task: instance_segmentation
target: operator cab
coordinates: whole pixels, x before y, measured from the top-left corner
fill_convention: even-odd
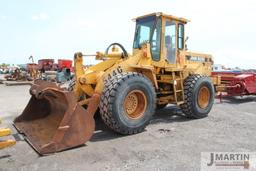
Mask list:
[[[179,18],[174,16],[168,15],[161,13],[154,13],[152,14],[146,15],[136,18],[136,25],[134,41],[133,45],[133,49],[139,49],[143,43],[149,43],[150,45],[151,56],[153,61],[159,61],[163,60],[170,64],[176,64],[177,55],[180,51],[184,50],[185,39],[184,38],[185,34],[184,33],[184,26],[189,20],[183,18]]]

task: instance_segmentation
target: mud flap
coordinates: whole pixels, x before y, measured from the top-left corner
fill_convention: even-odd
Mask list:
[[[24,134],[25,138],[39,154],[43,155],[60,151],[78,146],[83,144],[90,139],[95,129],[95,122],[93,116],[98,107],[100,95],[95,93],[90,99],[87,110],[78,104],[75,96],[73,92],[63,90],[54,83],[52,83],[40,80],[36,80],[30,89],[31,98],[21,115],[14,120],[14,125],[18,131],[20,133]]]

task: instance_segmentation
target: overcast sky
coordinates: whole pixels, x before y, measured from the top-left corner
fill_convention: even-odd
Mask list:
[[[29,63],[28,56],[33,55],[36,61],[41,58],[57,58],[73,59],[74,52],[79,51],[90,54],[100,51],[104,51],[109,44],[113,42],[120,42],[125,48],[131,52],[134,33],[135,23],[130,20],[137,16],[154,12],[163,12],[192,20],[186,27],[186,34],[189,36],[188,45],[189,50],[213,54],[216,63],[232,67],[238,66],[244,68],[256,68],[256,50],[255,46],[256,34],[256,0],[149,0],[63,0],[0,0],[0,62],[19,64],[17,63]],[[86,63],[91,63],[94,61],[87,58]]]

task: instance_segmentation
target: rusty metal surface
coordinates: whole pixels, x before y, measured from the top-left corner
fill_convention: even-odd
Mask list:
[[[38,152],[43,155],[60,151],[66,149],[81,145],[90,139],[95,129],[95,122],[93,118],[94,114],[97,109],[99,102],[100,94],[94,94],[89,102],[87,110],[86,110],[77,103],[75,95],[71,92],[63,90],[54,83],[52,83],[40,80],[36,80],[34,84],[30,87],[31,98],[28,104],[20,116],[17,117],[14,121],[14,125],[20,133],[24,133],[26,139],[34,148]]]
[[[6,86],[10,86],[25,85],[32,85],[33,81],[3,81],[3,82]]]

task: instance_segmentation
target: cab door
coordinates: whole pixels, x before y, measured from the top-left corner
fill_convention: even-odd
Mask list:
[[[164,57],[170,65],[171,64],[175,64],[176,62],[177,47],[177,43],[176,22],[169,19],[166,19],[165,22],[165,27],[164,42],[163,53]]]

